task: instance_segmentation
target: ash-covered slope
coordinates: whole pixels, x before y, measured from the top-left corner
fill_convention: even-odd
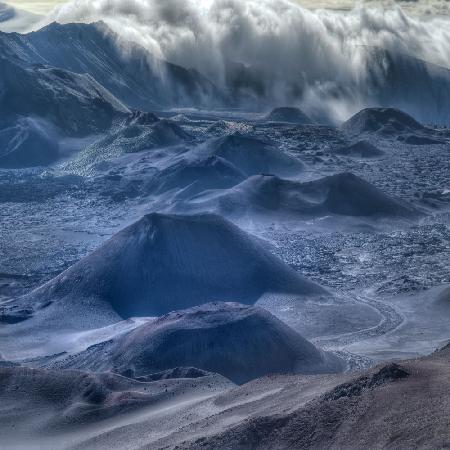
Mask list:
[[[252,305],[266,292],[286,292],[302,295],[322,294],[326,292],[323,288],[303,278],[238,228],[220,217],[208,214],[189,216],[165,215],[153,213],[118,233],[93,253],[80,261],[57,277],[20,300],[15,306],[17,312],[26,305],[46,317],[53,317],[57,327],[58,320],[66,321],[75,327],[90,327],[85,315],[88,307],[90,321],[95,322],[96,315],[108,317],[107,311],[113,310],[123,318],[135,316],[156,316],[178,309],[183,309],[210,301],[236,301]],[[0,317],[4,321],[15,314],[13,305],[9,305]],[[74,311],[69,319],[66,313],[69,309]]]
[[[366,108],[357,113],[345,122],[341,127],[343,131],[353,135],[357,135],[365,133],[394,134],[398,134],[406,132],[411,132],[424,131],[425,127],[418,122],[412,117],[406,113],[398,109],[392,108]]]
[[[186,157],[156,174],[146,185],[147,193],[157,195],[171,191],[175,202],[186,199],[209,190],[230,188],[237,185],[250,175],[265,173],[271,173],[288,176],[298,175],[303,169],[302,163],[277,148],[270,142],[236,132],[230,135],[208,141],[198,148],[198,153],[193,156],[193,151]]]
[[[15,58],[29,65],[43,64],[80,74],[88,74],[129,107],[144,110],[179,105],[193,106],[205,103],[220,102],[220,95],[212,83],[195,71],[191,70],[153,58],[148,52],[136,45],[129,43],[122,49],[118,44],[120,39],[102,22],[90,24],[64,24],[53,23],[37,31],[23,35],[0,33],[0,57]]]
[[[280,176],[297,175],[303,168],[302,163],[279,150],[269,141],[259,139],[251,136],[237,132],[215,140],[211,144],[211,149],[214,155],[219,156],[227,160],[248,176],[257,174],[266,173],[274,174]]]
[[[237,383],[242,383],[264,375],[276,373],[308,373],[335,372],[342,369],[342,363],[335,356],[322,352],[292,329],[261,308],[233,303],[210,303],[186,310],[173,312],[117,338],[90,348],[83,352],[56,364],[60,368],[78,368],[100,371],[112,370],[116,372],[138,377],[176,367],[194,367],[221,374]]]
[[[151,124],[142,122],[152,120],[152,116],[145,115],[137,116],[133,114],[125,120],[124,126],[106,136],[92,145],[100,150],[108,152],[114,147],[121,148],[124,153],[132,153],[180,144],[192,140],[192,136],[174,122],[166,119],[161,120],[157,119]]]
[[[352,449],[373,448],[444,448],[450,437],[450,420],[446,413],[450,400],[449,388],[450,350],[449,346],[428,357],[380,366],[340,384],[325,392],[319,388],[315,397],[288,412],[273,414],[268,409],[265,413],[227,429],[199,439],[190,439],[179,446],[188,449],[289,449],[296,448],[307,449],[330,448]],[[275,395],[271,400],[275,409],[278,402]]]
[[[264,119],[270,122],[275,122],[297,124],[312,124],[312,119],[308,117],[305,113],[298,108],[292,107],[279,107],[272,110]]]
[[[237,217],[247,213],[266,214],[276,214],[280,217],[287,216],[296,217],[300,216],[309,217],[332,214],[351,216],[396,217],[412,217],[419,213],[406,203],[388,196],[364,180],[350,173],[342,173],[309,182],[301,183],[267,175],[259,175],[251,177],[231,189],[211,191],[195,196],[185,203],[180,205],[180,209],[193,212],[208,211],[216,211],[226,216]]]
[[[219,375],[207,374],[197,378],[165,379],[149,383],[139,376],[139,381],[117,375],[66,370],[48,370],[13,367],[0,367],[0,432],[3,444],[8,448],[33,449],[38,445],[45,448],[131,448],[235,449],[343,448],[348,449],[375,448],[441,448],[450,438],[450,422],[446,412],[450,399],[450,386],[448,374],[450,367],[450,351],[448,347],[425,358],[385,364],[364,372],[308,376],[302,375],[278,375],[259,378],[237,387]]]
[[[409,145],[435,145],[444,144],[446,141],[445,133],[423,125],[417,121],[411,116],[403,111],[393,108],[366,108],[357,113],[341,125],[341,130],[351,136],[356,137],[362,136],[389,139],[393,139]],[[343,152],[344,154],[361,153],[362,157],[377,153],[376,149],[366,147],[369,143],[363,140],[349,147],[338,149],[336,153]]]
[[[341,147],[335,150],[334,153],[340,155],[353,157],[366,158],[376,158],[384,155],[384,152],[374,145],[368,141],[364,140],[360,140],[349,145]]]
[[[188,402],[196,398],[203,399],[222,393],[234,387],[233,383],[218,374],[204,373],[194,379],[189,377],[189,372],[182,370],[184,377],[149,382],[137,381],[110,373],[93,373],[71,370],[46,370],[21,367],[0,367],[0,401],[2,405],[0,413],[0,433],[2,437],[1,447],[26,449],[37,448],[66,448],[74,443],[64,432],[75,433],[79,436],[83,435],[93,423],[100,431],[106,419],[125,417],[130,413],[152,410],[156,411],[163,409],[175,399],[181,403]]]
[[[406,204],[385,194],[369,183],[359,177],[350,173],[342,173],[303,184],[303,192],[312,202],[319,203],[321,208],[328,212],[342,215],[357,216],[377,216],[406,217],[415,215],[418,213]]]
[[[2,58],[0,66],[0,109],[5,112],[6,117],[28,116],[37,117],[48,120],[67,134],[76,136],[103,131],[110,127],[114,119],[122,117],[131,112],[124,105],[90,76],[85,74],[78,74],[65,70],[57,69],[44,65],[25,66],[19,62]]]
[[[136,153],[162,148],[175,146],[192,141],[193,137],[174,122],[166,119],[159,119],[151,113],[134,112],[127,117],[122,123],[82,150],[76,157],[64,164],[64,168],[69,171],[73,171],[79,173],[83,173],[93,166],[105,161],[109,161],[125,154]]]
[[[205,159],[196,160],[191,162],[183,160],[161,171],[150,181],[146,184],[146,190],[153,194],[161,194],[170,191],[174,191],[177,199],[187,198],[209,189],[226,189],[236,185],[245,179],[245,175],[232,164],[223,158],[215,156],[212,156]]]

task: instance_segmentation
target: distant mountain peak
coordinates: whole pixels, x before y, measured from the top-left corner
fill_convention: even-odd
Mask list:
[[[217,87],[205,77],[197,72],[155,58],[145,49],[134,43],[127,44],[127,53],[123,52],[118,43],[120,40],[104,21],[89,23],[70,23],[64,24],[53,22],[38,30],[24,35],[0,34],[0,54],[20,60],[22,64],[30,65],[40,63],[80,74],[88,74],[131,109],[148,110],[176,106],[203,106],[216,103],[221,105],[224,98]]]

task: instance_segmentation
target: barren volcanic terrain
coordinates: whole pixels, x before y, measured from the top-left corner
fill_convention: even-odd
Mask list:
[[[421,97],[415,87],[389,95],[399,77],[411,72],[412,79],[449,93],[450,71],[404,54],[375,84],[380,96],[365,99],[373,105],[337,121],[295,97],[294,106],[268,100],[255,68],[227,60],[227,86],[193,69],[149,55],[145,47],[130,44],[124,53],[120,36],[103,23],[53,23],[28,34],[0,32],[0,449],[150,449],[447,448],[450,444],[450,326],[450,211],[448,95],[431,95],[420,114]],[[393,64],[392,56],[373,48],[374,61]],[[6,22],[12,9],[0,5],[0,16]]]

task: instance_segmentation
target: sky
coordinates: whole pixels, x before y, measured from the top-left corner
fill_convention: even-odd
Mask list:
[[[18,8],[23,9],[37,13],[44,14],[49,11],[55,6],[59,3],[63,3],[63,0],[8,0],[5,2]]]
[[[421,15],[445,15],[450,14],[450,0],[369,0],[369,3],[376,4],[381,4],[388,6],[396,3],[401,4],[402,8],[411,13]],[[64,3],[64,0],[6,0],[6,2],[14,6],[40,14],[44,14],[48,12],[54,7],[59,4]],[[351,9],[357,0],[292,0],[299,4],[308,8]]]

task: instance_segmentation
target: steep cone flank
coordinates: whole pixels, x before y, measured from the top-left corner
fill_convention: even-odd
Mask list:
[[[186,310],[173,312],[160,318],[156,321],[143,325],[111,342],[95,346],[67,360],[63,367],[81,368],[99,371],[108,370],[140,376],[162,371],[175,367],[191,366],[223,375],[235,382],[240,383],[271,373],[313,373],[338,371],[341,367],[341,362],[333,356],[322,352],[296,332],[261,308],[233,303],[210,303]]]
[[[162,215],[157,213],[148,215],[117,234],[97,250],[42,287],[30,294],[40,303],[69,299],[72,304],[86,298],[93,299],[100,305],[110,304],[121,317],[160,315],[177,309],[181,309],[211,301],[237,301],[253,305],[265,292],[288,292],[303,295],[325,292],[322,288],[303,278],[290,268],[263,248],[248,235],[227,221],[217,216],[208,214],[193,216]]]

